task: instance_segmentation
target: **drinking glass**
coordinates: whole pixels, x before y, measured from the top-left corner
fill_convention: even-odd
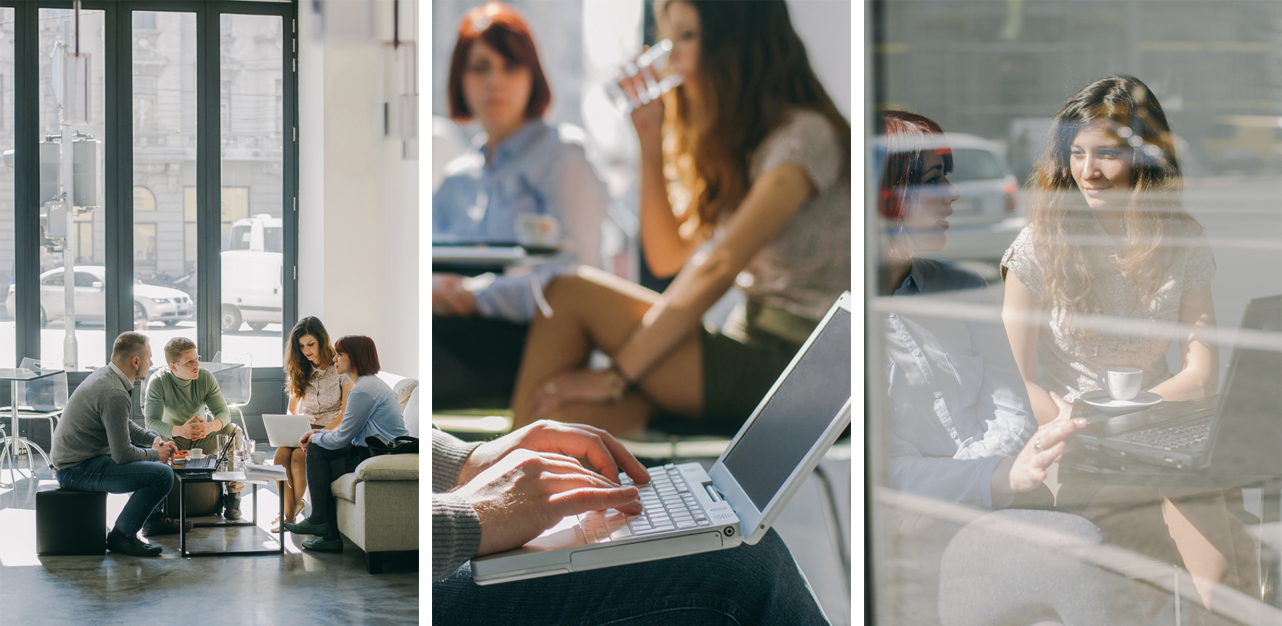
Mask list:
[[[665,39],[652,46],[635,59],[621,68],[614,78],[605,88],[606,94],[623,113],[629,113],[635,108],[648,103],[681,84],[684,78],[676,65],[668,62],[672,46],[671,41]],[[630,85],[633,90],[628,90],[624,85]]]

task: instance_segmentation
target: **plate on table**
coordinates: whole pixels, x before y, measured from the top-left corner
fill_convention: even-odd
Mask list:
[[[1104,390],[1098,390],[1081,395],[1079,399],[1086,404],[1103,411],[1112,412],[1125,412],[1136,411],[1162,403],[1163,399],[1160,395],[1147,391],[1141,391],[1133,400],[1115,400]]]

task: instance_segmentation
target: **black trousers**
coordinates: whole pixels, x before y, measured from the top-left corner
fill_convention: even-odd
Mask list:
[[[306,471],[308,482],[311,487],[312,505],[312,514],[307,520],[314,524],[329,524],[329,530],[324,539],[338,539],[340,535],[336,520],[336,500],[330,489],[331,482],[345,474],[354,471],[359,464],[370,456],[369,447],[347,445],[335,450],[325,449],[318,445],[312,444],[307,447],[306,458]]]
[[[509,407],[529,327],[505,321],[475,317],[462,318],[434,317],[432,323],[433,347],[433,396],[432,409],[497,408]]]

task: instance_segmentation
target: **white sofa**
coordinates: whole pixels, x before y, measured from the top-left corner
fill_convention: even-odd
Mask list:
[[[366,553],[366,568],[371,575],[381,572],[383,552],[418,550],[418,490],[419,454],[400,454],[373,457],[362,462],[354,472],[343,475],[331,483],[331,492],[336,498],[339,530]],[[397,391],[407,429],[411,436],[419,436],[418,415],[419,396],[418,381],[386,373],[379,373],[380,377]]]

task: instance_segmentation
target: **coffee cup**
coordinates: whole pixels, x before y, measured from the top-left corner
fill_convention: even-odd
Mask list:
[[[205,454],[203,450],[198,448],[190,449],[190,453],[189,455],[191,459],[199,459],[203,458]]]
[[[1105,390],[1113,400],[1122,401],[1132,400],[1140,393],[1143,380],[1143,370],[1135,367],[1111,367],[1097,377],[1097,381],[1101,389]]]
[[[265,451],[254,451],[251,456],[254,464],[257,465],[262,465],[265,463],[266,453]]]
[[[558,220],[552,215],[523,213],[515,216],[514,221],[514,226],[517,242],[523,246],[535,248],[552,248],[558,246],[561,240],[561,226]]]

